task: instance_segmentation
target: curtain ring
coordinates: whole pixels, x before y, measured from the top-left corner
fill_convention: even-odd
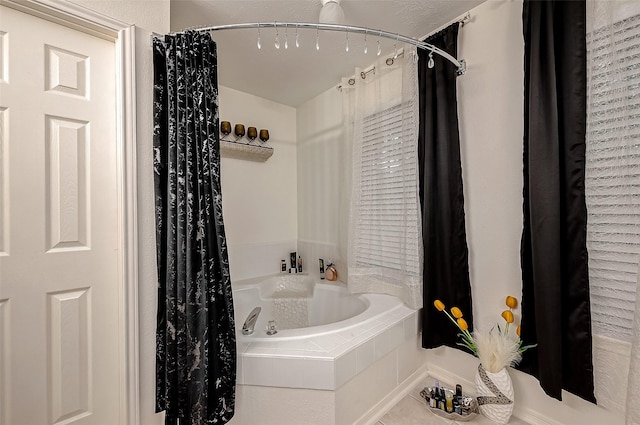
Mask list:
[[[367,38],[367,34],[368,30],[366,29],[365,28],[364,43],[364,54],[366,55],[368,53]]]
[[[394,55],[393,59],[395,60],[398,56],[397,43],[399,39],[399,33],[396,34],[396,39],[394,43]]]

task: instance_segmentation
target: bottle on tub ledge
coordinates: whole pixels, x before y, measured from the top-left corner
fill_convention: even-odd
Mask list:
[[[319,259],[319,265],[320,279],[323,280],[325,279],[325,268],[324,261],[323,259]]]
[[[285,273],[294,274],[303,273],[303,262],[302,257],[298,255],[296,261],[296,252],[292,252],[290,255],[290,261],[292,265],[291,267],[287,268],[287,261],[283,259],[281,263],[280,269],[281,273]]]
[[[290,274],[294,274],[298,273],[297,260],[297,252],[294,251],[289,254],[289,266],[288,273]]]

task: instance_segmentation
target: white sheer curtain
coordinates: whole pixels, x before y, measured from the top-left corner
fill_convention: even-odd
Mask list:
[[[625,409],[623,394],[626,386],[626,424],[640,425],[640,305],[640,280],[638,274],[640,247],[640,13],[640,3],[636,1],[612,1],[588,0],[587,5],[587,35],[588,95],[586,193],[589,216],[587,237],[588,241],[594,346],[594,376],[598,403],[607,408],[619,410]],[[627,349],[629,342],[631,347],[629,366],[626,370]],[[624,347],[615,352],[611,346]]]
[[[348,286],[351,292],[385,293],[397,296],[412,308],[420,308],[422,304],[422,244],[418,184],[417,138],[419,121],[418,106],[417,54],[414,46],[405,46],[403,55],[397,57],[390,66],[385,57],[367,69],[356,69],[354,78],[344,80],[342,86],[344,102],[346,133],[352,144],[351,204],[349,224],[348,259]]]

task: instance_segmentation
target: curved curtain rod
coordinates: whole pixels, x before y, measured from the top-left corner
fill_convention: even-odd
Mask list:
[[[420,40],[394,33],[365,27],[336,24],[294,22],[256,22],[254,23],[243,23],[190,28],[186,30],[199,31],[217,31],[235,29],[290,28],[307,28],[319,30],[349,32],[381,37],[414,45],[418,48],[428,50],[441,56],[454,64],[457,68],[456,75],[463,75],[466,71],[466,64],[464,60],[458,60],[451,55],[433,45]],[[179,33],[185,32],[181,30]]]

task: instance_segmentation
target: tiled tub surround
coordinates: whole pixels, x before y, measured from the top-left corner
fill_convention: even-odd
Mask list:
[[[348,425],[362,419],[373,406],[380,402],[424,366],[424,357],[418,342],[418,314],[395,297],[377,294],[350,295],[343,284],[325,283],[306,277],[303,285],[296,285],[288,292],[309,297],[309,327],[279,330],[275,336],[267,336],[264,331],[267,321],[272,319],[270,308],[278,299],[273,297],[278,291],[277,279],[255,279],[234,285],[234,301],[236,308],[236,326],[240,330],[247,314],[259,301],[263,309],[253,335],[245,336],[238,331],[238,409],[232,425],[274,424],[283,425],[289,424]],[[331,324],[332,317],[340,320]]]

